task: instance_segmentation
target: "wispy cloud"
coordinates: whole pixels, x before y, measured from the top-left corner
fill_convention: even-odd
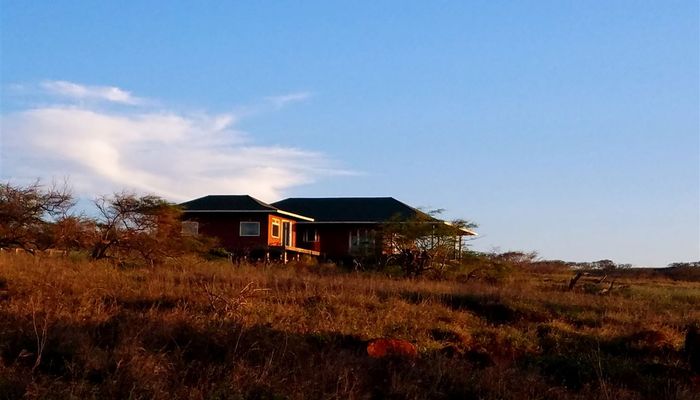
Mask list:
[[[0,121],[4,141],[1,151],[4,177],[39,177],[68,176],[78,192],[91,195],[126,189],[159,194],[173,200],[181,200],[212,193],[247,193],[270,201],[280,198],[286,189],[314,181],[322,176],[342,173],[323,154],[293,147],[256,145],[251,135],[235,128],[240,116],[233,114],[189,114],[167,110],[152,111],[141,108],[111,111],[96,106],[55,104],[6,114]],[[75,98],[80,98],[83,85],[53,85],[68,92],[75,90]],[[114,98],[128,101],[136,98],[116,87]]]
[[[130,105],[140,105],[145,103],[145,100],[134,96],[129,92],[113,86],[89,86],[67,81],[58,80],[56,81],[46,81],[42,82],[41,87],[50,93],[60,96],[81,100],[94,100],[111,102]]]
[[[304,91],[300,92],[297,92],[280,95],[266,97],[265,99],[271,103],[277,108],[280,108],[292,103],[304,101],[312,97],[312,93]]]

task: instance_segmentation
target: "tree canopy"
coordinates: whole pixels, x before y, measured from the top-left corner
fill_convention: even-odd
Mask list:
[[[45,186],[38,182],[23,187],[6,183],[0,184],[0,247],[19,248],[31,253],[48,249],[85,251],[94,259],[110,258],[123,262],[141,260],[153,265],[168,257],[179,255],[189,251],[204,250],[204,238],[181,235],[181,208],[157,196],[149,195],[139,196],[133,193],[123,192],[97,198],[94,202],[97,212],[97,216],[89,217],[74,210],[76,202],[67,185],[59,186],[55,185]]]

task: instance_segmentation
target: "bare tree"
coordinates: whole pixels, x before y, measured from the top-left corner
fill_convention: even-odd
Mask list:
[[[168,202],[157,196],[148,195],[139,197],[134,194],[123,192],[110,197],[106,196],[98,198],[95,202],[99,215],[97,219],[97,230],[98,236],[93,245],[91,254],[93,258],[98,259],[112,257],[122,261],[132,258],[139,258],[148,262],[152,265],[161,261],[166,257],[182,254],[191,248],[190,243],[195,242],[196,238],[182,236],[180,223],[181,211],[177,206]]]
[[[419,275],[430,269],[444,269],[457,254],[461,241],[466,229],[478,227],[475,223],[460,219],[448,222],[437,219],[436,215],[440,214],[443,210],[436,210],[426,213],[420,213],[408,220],[397,218],[382,225],[382,234],[389,250],[396,255],[389,258],[389,262],[400,265],[408,275]]]
[[[53,225],[70,217],[70,211],[76,203],[67,184],[60,185],[54,184],[46,187],[37,181],[27,186],[15,186],[8,182],[0,184],[0,247],[10,247],[21,248],[31,253],[54,246],[56,242],[55,232]]]

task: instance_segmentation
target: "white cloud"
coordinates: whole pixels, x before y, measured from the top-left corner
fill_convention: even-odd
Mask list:
[[[313,95],[309,92],[296,92],[280,95],[266,97],[265,99],[271,103],[277,108],[283,107],[291,103],[303,101],[308,99]]]
[[[161,195],[176,202],[208,194],[250,194],[267,201],[279,200],[285,189],[314,181],[321,176],[341,173],[321,154],[291,147],[255,145],[251,136],[236,129],[237,116],[230,114],[213,115],[207,114],[188,115],[171,111],[146,111],[141,109],[118,112],[82,106],[54,105],[5,114],[0,121],[3,139],[1,151],[3,178],[39,177],[44,178],[68,176],[76,191],[84,195],[93,195],[128,189]],[[117,89],[116,93],[129,93]]]
[[[145,103],[144,99],[139,98],[134,96],[129,92],[113,86],[88,86],[66,81],[44,81],[41,85],[42,88],[50,93],[57,95],[80,100],[98,100],[130,105],[139,105]]]

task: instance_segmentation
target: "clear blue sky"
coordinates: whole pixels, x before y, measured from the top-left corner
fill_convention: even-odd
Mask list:
[[[133,176],[136,188],[153,187],[166,196],[243,191],[248,181],[252,192],[270,201],[289,196],[393,196],[412,205],[446,209],[446,216],[471,219],[480,224],[476,249],[536,250],[544,257],[571,260],[613,259],[618,262],[649,266],[700,259],[700,152],[699,11],[698,1],[535,1],[510,2],[477,1],[429,2],[356,1],[282,2],[65,2],[0,1],[3,160],[0,173],[4,180],[70,175],[72,182],[104,179],[106,192]],[[154,171],[168,171],[153,160],[174,168],[183,179],[159,180]],[[203,134],[201,152],[183,154],[182,147],[199,143]],[[46,143],[66,151],[50,153]],[[201,172],[185,171],[189,161]],[[238,171],[249,180],[229,178]],[[152,122],[153,114],[171,118]]]

